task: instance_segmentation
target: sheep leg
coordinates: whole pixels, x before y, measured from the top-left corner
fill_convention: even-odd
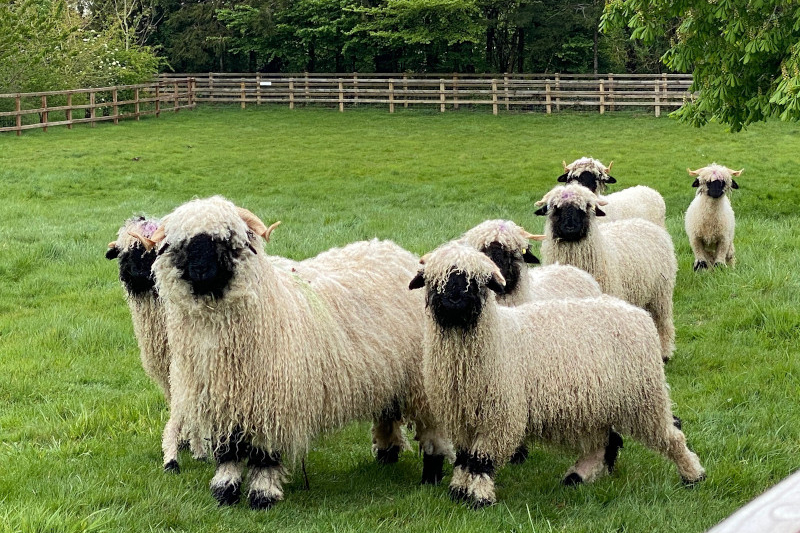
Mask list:
[[[214,454],[217,464],[216,472],[210,483],[211,495],[222,505],[233,505],[239,501],[241,494],[241,486],[243,465],[242,461],[249,456],[250,447],[248,443],[244,441],[242,433],[238,431],[225,440],[218,442],[214,449]]]
[[[165,426],[162,438],[163,466],[165,472],[179,473],[180,469],[178,461],[179,444],[181,427],[177,416],[170,416]]]
[[[671,358],[675,347],[675,331],[673,318],[672,299],[672,291],[665,287],[656,298],[654,302],[652,302],[644,307],[651,315],[658,333],[661,346],[662,361],[666,362]]]
[[[684,433],[678,427],[681,422],[670,414],[664,421],[663,428],[655,430],[664,438],[653,438],[644,434],[640,435],[641,440],[648,446],[664,455],[675,463],[682,480],[687,485],[692,485],[705,479],[705,471],[701,465],[696,454],[688,449]]]
[[[528,447],[523,443],[517,448],[508,461],[512,464],[523,464],[526,460],[528,456],[529,452]]]
[[[729,262],[728,259],[733,257],[733,243],[728,240],[722,240],[718,245],[714,262],[714,267],[723,266],[728,266]]]
[[[285,480],[285,470],[280,462],[280,454],[276,452],[272,453],[256,448],[251,448],[248,463],[250,468],[249,481],[249,490],[248,494],[249,504],[252,509],[261,510],[268,509],[283,498],[282,484]]]
[[[611,429],[606,446],[589,453],[581,457],[568,471],[562,481],[562,484],[569,486],[592,482],[605,473],[613,473],[614,467],[619,451],[623,446],[623,441],[620,435]]]
[[[489,457],[482,454],[459,451],[456,455],[456,465],[450,487],[451,498],[455,500],[466,500],[475,510],[495,503],[496,499],[494,487],[495,461]]]
[[[415,437],[420,442],[420,446],[423,452],[423,468],[421,484],[429,484],[436,485],[440,483],[443,478],[443,466],[445,458],[449,457],[453,458],[453,452],[448,440],[436,430],[429,428],[419,429],[422,425],[418,421],[417,426],[417,433]]]
[[[694,254],[695,259],[693,269],[695,271],[702,269],[707,269],[713,262],[713,257],[706,252],[703,240],[698,237],[690,237],[690,245]]]
[[[193,429],[189,431],[189,446],[193,458],[200,461],[205,460],[208,454],[206,443],[200,435],[198,431]]]
[[[391,405],[383,410],[379,416],[374,418],[372,430],[373,442],[373,452],[375,453],[377,462],[383,464],[387,464],[396,463],[399,459],[400,452],[407,448],[407,443],[402,432],[402,415],[398,401],[394,401]]]
[[[732,267],[735,266],[736,262],[735,254],[735,250],[733,242],[731,242],[729,246],[728,251],[725,258],[726,264]]]

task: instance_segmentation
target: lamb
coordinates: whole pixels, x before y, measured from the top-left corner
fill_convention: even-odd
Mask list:
[[[274,264],[266,254],[260,236],[266,240],[275,225],[268,228],[256,216],[219,196],[185,203],[167,216],[153,238],[160,250],[153,267],[158,291],[165,303],[168,336],[175,363],[183,370],[191,421],[211,437],[217,466],[210,491],[220,504],[233,504],[240,499],[244,459],[249,465],[249,505],[264,510],[282,499],[286,466],[305,454],[314,436],[354,420],[372,417],[374,441],[379,462],[396,462],[405,442],[401,429],[403,418],[413,422],[423,453],[423,483],[439,483],[444,459],[450,452],[449,443],[440,436],[428,406],[421,373],[423,312],[421,297],[410,297],[405,285],[417,270],[418,258],[392,242],[375,240],[355,243],[294,265],[295,272]]]
[[[140,358],[145,372],[161,389],[169,406],[171,403],[171,390],[176,388],[170,381],[170,353],[164,328],[165,322],[164,310],[155,288],[152,266],[156,256],[155,251],[146,248],[150,238],[159,225],[160,220],[138,217],[127,220],[119,230],[117,239],[109,243],[106,259],[119,259],[119,276],[131,314],[135,334],[140,351]],[[172,410],[164,431],[162,445],[165,471],[179,473],[178,449],[184,429],[182,416],[179,411]],[[200,459],[206,456],[204,441],[199,435],[189,432],[189,443],[195,458]]]
[[[710,266],[735,266],[734,236],[735,228],[735,219],[728,195],[731,189],[739,189],[738,183],[732,178],[740,176],[744,169],[734,171],[724,166],[713,163],[711,165],[695,170],[687,169],[690,175],[696,177],[692,185],[697,188],[695,196],[685,214],[685,227],[695,259],[693,266],[694,271],[706,269]]]
[[[644,311],[606,294],[595,298],[551,300],[510,307],[498,305],[494,293],[502,294],[505,281],[497,266],[483,254],[461,242],[449,242],[430,253],[420,273],[410,282],[409,289],[426,288],[426,311],[423,372],[430,403],[456,448],[456,460],[449,493],[454,500],[466,500],[475,508],[495,503],[494,474],[525,436],[577,450],[582,456],[568,471],[563,484],[586,482],[613,468],[619,441],[611,428],[631,436],[674,461],[684,483],[694,484],[706,476],[697,456],[687,448],[684,433],[675,425],[663,369],[659,339],[651,318]],[[578,315],[592,320],[567,320]]]
[[[584,186],[575,183],[556,187],[535,204],[541,207],[534,213],[546,217],[545,235],[536,238],[542,240],[541,252],[545,264],[561,263],[573,265],[590,273],[598,282],[603,292],[620,298],[649,312],[653,318],[661,340],[663,360],[667,362],[674,350],[673,295],[677,270],[677,263],[671,238],[665,229],[643,219],[621,220],[600,225],[595,217],[606,216],[600,208],[605,203]]]
[[[583,157],[568,165],[563,161],[564,173],[558,177],[558,181],[564,183],[576,182],[588,188],[602,199],[608,202],[605,208],[606,217],[604,222],[633,218],[642,218],[665,228],[666,205],[662,196],[654,189],[641,185],[628,188],[609,195],[604,195],[608,184],[616,183],[616,179],[609,175],[613,160],[607,167],[598,160],[588,157]]]

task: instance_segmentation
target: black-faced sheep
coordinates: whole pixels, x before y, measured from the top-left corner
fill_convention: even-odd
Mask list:
[[[684,482],[695,483],[706,475],[696,455],[687,448],[684,435],[675,425],[663,369],[659,339],[651,318],[642,310],[611,296],[534,302],[514,307],[499,306],[493,293],[503,292],[504,279],[495,264],[472,247],[453,241],[428,254],[422,271],[410,282],[409,289],[426,287],[424,374],[430,402],[456,448],[456,462],[450,486],[451,496],[478,507],[496,502],[493,475],[525,436],[578,450],[582,456],[565,476],[564,483],[589,481],[612,466],[618,442],[610,428],[630,436],[673,460]],[[565,319],[578,316],[589,320]],[[596,457],[609,458],[605,464]]]
[[[744,169],[736,171],[712,162],[712,165],[695,170],[687,169],[690,175],[696,177],[692,185],[697,188],[695,197],[685,213],[685,227],[695,259],[693,267],[695,271],[713,266],[733,266],[735,262],[734,236],[735,228],[735,216],[728,195],[731,189],[738,189],[738,185],[733,178],[740,176]]]
[[[632,218],[642,218],[650,221],[660,226],[665,227],[666,206],[663,197],[654,189],[644,186],[635,186],[605,196],[607,185],[616,183],[616,179],[609,175],[613,161],[607,167],[598,160],[588,157],[583,157],[568,165],[563,161],[564,173],[558,177],[558,181],[564,183],[578,183],[588,188],[606,202],[604,210],[607,216],[602,222],[608,222]]]
[[[145,372],[162,390],[168,405],[173,405],[172,394],[181,395],[177,385],[170,376],[171,359],[167,339],[163,306],[156,292],[152,266],[156,257],[150,238],[157,228],[160,220],[138,217],[127,220],[120,229],[116,240],[109,243],[106,258],[119,260],[119,276],[131,314],[135,334],[140,351],[140,358]],[[205,457],[206,453],[204,441],[195,433],[185,431],[180,408],[170,408],[170,417],[165,427],[162,442],[164,470],[179,472],[178,451],[182,434],[188,438],[195,459]],[[177,397],[174,403],[181,404]]]
[[[165,303],[168,336],[174,359],[183,372],[193,422],[210,436],[218,466],[210,485],[213,496],[222,504],[232,504],[240,498],[244,460],[249,462],[249,501],[252,508],[268,508],[283,497],[284,464],[304,455],[315,435],[357,419],[374,418],[373,436],[380,462],[395,462],[405,441],[400,429],[402,415],[414,422],[423,452],[423,482],[436,483],[441,480],[443,461],[450,445],[438,436],[428,405],[421,372],[423,308],[421,297],[408,297],[407,280],[417,272],[418,258],[389,241],[360,242],[329,251],[294,265],[296,273],[276,265],[265,253],[261,236],[268,236],[270,229],[254,216],[220,197],[188,202],[166,217],[153,239],[160,244],[154,267],[156,286]]]
[[[598,224],[596,217],[604,216],[603,201],[581,184],[570,184],[556,187],[535,204],[541,207],[534,213],[547,217],[541,250],[544,264],[570,264],[587,271],[597,280],[603,292],[623,299],[634,305],[643,308],[651,314],[661,339],[663,360],[669,360],[674,349],[673,294],[677,270],[677,263],[671,238],[665,229],[640,218]]]

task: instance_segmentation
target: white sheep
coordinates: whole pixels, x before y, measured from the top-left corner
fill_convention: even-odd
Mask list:
[[[535,204],[540,207],[535,213],[547,217],[541,250],[544,264],[560,263],[573,265],[588,272],[597,280],[603,292],[623,299],[634,305],[643,308],[651,314],[661,339],[663,360],[668,360],[674,350],[673,294],[677,270],[677,263],[671,238],[665,229],[643,219],[629,219],[598,225],[596,217],[605,215],[601,208],[603,201],[582,185],[573,183],[565,186],[557,186]]]
[[[713,162],[711,165],[695,170],[687,169],[690,175],[696,177],[692,185],[697,188],[696,195],[685,213],[685,227],[695,259],[693,266],[695,271],[713,266],[735,266],[734,236],[735,228],[735,217],[728,195],[731,189],[739,189],[738,183],[732,178],[740,176],[744,169],[735,171]]]
[[[468,500],[475,508],[496,502],[493,475],[525,436],[580,451],[581,457],[562,480],[566,484],[587,482],[613,467],[617,445],[612,427],[672,459],[685,483],[696,483],[706,475],[696,455],[687,448],[684,435],[675,424],[663,368],[658,335],[647,312],[605,294],[595,298],[573,298],[528,303],[516,307],[498,306],[493,292],[502,293],[505,281],[494,262],[464,243],[450,242],[428,254],[423,268],[409,285],[411,289],[426,287],[426,317],[424,347],[424,374],[430,402],[458,451],[450,488],[451,498]]]
[[[391,242],[374,240],[352,244],[295,264],[280,262],[278,268],[266,254],[260,236],[268,237],[271,230],[253,215],[219,196],[186,203],[167,216],[153,238],[160,248],[154,266],[156,286],[165,303],[168,336],[174,360],[182,371],[192,423],[211,436],[218,467],[211,484],[212,495],[223,505],[239,500],[244,460],[249,460],[249,501],[252,508],[267,508],[283,498],[284,464],[304,455],[312,439],[322,431],[337,428],[351,421],[372,417],[374,441],[380,462],[394,462],[405,443],[401,430],[401,414],[414,423],[423,453],[423,483],[440,482],[444,457],[450,452],[449,444],[439,436],[427,403],[421,371],[423,313],[421,296],[410,296],[406,282],[417,272],[418,258]]]
[[[145,372],[161,389],[169,406],[171,403],[171,389],[176,389],[170,378],[170,355],[165,328],[165,317],[162,304],[155,289],[152,268],[156,255],[154,250],[148,250],[149,239],[158,227],[160,220],[138,217],[127,220],[120,229],[116,240],[109,243],[106,258],[119,260],[119,276],[131,314],[134,331],[140,351],[140,359]],[[165,427],[162,443],[164,470],[179,472],[178,452],[181,436],[187,436],[194,456],[198,459],[205,457],[206,451],[203,439],[195,433],[184,431],[181,413],[172,411]]]
[[[577,182],[589,189],[607,202],[604,210],[607,217],[601,222],[610,222],[618,220],[633,218],[642,218],[650,221],[660,226],[665,227],[666,206],[663,197],[655,190],[646,186],[635,186],[605,196],[607,185],[616,183],[616,179],[609,175],[613,160],[607,167],[599,160],[584,156],[568,165],[563,161],[564,174],[558,177],[558,181],[565,183]]]

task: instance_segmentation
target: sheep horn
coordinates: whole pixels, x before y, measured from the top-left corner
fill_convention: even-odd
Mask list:
[[[236,207],[237,213],[254,233],[260,236],[268,235],[268,228],[254,213],[244,208]]]
[[[689,175],[693,176],[697,176],[699,173],[699,169],[697,170],[691,170],[691,169],[687,167],[687,172],[688,170]]]
[[[134,231],[129,230],[127,233],[131,236],[137,239],[144,247],[148,251],[152,250],[156,243],[156,242],[149,238],[145,237],[139,233]]]
[[[506,285],[506,281],[505,279],[500,272],[498,268],[492,271],[492,276],[501,286],[505,287]]]
[[[546,204],[546,200],[544,198],[542,199],[537,201],[533,204],[537,207],[541,206],[545,204]]]
[[[569,170],[569,168],[565,161],[566,160],[562,160],[563,170],[566,172],[570,171]]]
[[[741,169],[737,171],[732,171],[731,174],[736,177],[739,177],[744,170],[744,168]]]
[[[522,237],[529,240],[533,239],[535,240],[536,235],[532,234],[528,232],[522,228],[520,228]]]
[[[420,258],[420,264],[426,264],[427,260],[429,259],[430,253],[427,253]]]
[[[546,240],[546,235],[531,235],[527,238],[530,240],[538,241],[542,241]]]
[[[265,233],[263,236],[266,241],[269,242],[270,235],[272,232],[277,226],[281,224],[281,221],[277,221],[271,225],[267,228]]]
[[[108,248],[116,248],[117,243],[115,242],[117,241],[113,241],[108,243]]]
[[[165,239],[165,233],[164,226],[160,225],[151,236],[149,240],[156,244],[160,242]]]
[[[607,205],[608,203],[608,201],[603,199],[598,199],[597,202],[598,205],[603,206]]]
[[[614,162],[615,161],[611,161],[606,168],[605,171],[608,172],[610,171]]]

